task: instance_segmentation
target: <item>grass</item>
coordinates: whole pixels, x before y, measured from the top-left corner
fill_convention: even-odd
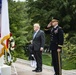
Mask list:
[[[28,60],[28,56],[27,56],[24,54],[18,54],[17,57],[18,58],[26,60]]]
[[[42,58],[43,64],[50,66],[51,66],[51,54],[46,54],[45,52],[42,56],[43,60]]]
[[[75,65],[72,61],[71,63],[70,60],[66,60],[66,58],[63,62],[62,67],[63,65],[63,69],[67,70],[76,69],[76,63]]]
[[[65,60],[63,60],[62,63],[62,68],[66,70],[69,70],[76,69],[76,65],[69,61]],[[43,57],[42,55],[43,59],[43,64],[50,66],[51,66],[51,62],[52,62],[51,58],[51,54],[43,53]]]

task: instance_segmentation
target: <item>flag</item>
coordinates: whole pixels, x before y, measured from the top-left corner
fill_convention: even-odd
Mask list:
[[[10,31],[9,26],[9,22],[8,9],[8,0],[0,0],[0,58],[3,54],[4,56],[4,51],[5,49],[8,53],[8,49],[6,45],[6,40],[10,38]]]

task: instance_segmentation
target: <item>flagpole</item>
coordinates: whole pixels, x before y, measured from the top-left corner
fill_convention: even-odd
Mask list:
[[[0,23],[0,27],[1,31],[0,30],[1,35],[0,40],[0,64],[2,63],[2,65],[0,65],[0,67],[1,68],[0,71],[1,72],[0,75],[11,75],[11,67],[7,65],[5,65],[3,61],[4,61],[4,52],[7,51],[8,52],[9,51],[6,45],[6,40],[11,37],[10,36],[9,33],[10,35],[9,24],[8,10],[8,0],[0,0],[0,7],[1,5],[0,10],[1,13],[0,14],[1,15],[0,19],[1,19]],[[1,60],[2,57],[2,61]]]
[[[8,0],[0,0],[0,36],[1,34],[0,41],[0,62],[1,60],[0,65],[4,65],[4,53],[6,49],[7,53],[9,51],[6,45],[6,40],[11,37],[10,36],[9,33],[10,35],[9,22],[8,9]]]

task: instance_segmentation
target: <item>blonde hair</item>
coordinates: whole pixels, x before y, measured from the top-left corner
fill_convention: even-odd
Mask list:
[[[35,23],[34,26],[35,28],[35,26],[39,28],[40,28],[40,27],[39,23]]]

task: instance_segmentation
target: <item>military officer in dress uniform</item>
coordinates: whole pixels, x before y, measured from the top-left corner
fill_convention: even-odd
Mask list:
[[[58,57],[58,53],[61,53],[62,50],[63,42],[64,41],[63,32],[62,28],[60,26],[58,26],[59,21],[57,19],[52,19],[52,21],[48,24],[48,26],[45,28],[45,32],[48,33],[51,35],[51,41],[50,41],[50,50],[51,50],[51,54],[52,54],[52,63],[54,67],[55,74],[54,75],[61,75],[60,73],[61,73],[61,63],[60,62],[61,61],[61,56],[60,57]],[[51,28],[51,26],[53,27]],[[51,28],[51,29],[50,28]],[[60,60],[60,61],[59,61]],[[60,64],[59,63],[60,63]]]

